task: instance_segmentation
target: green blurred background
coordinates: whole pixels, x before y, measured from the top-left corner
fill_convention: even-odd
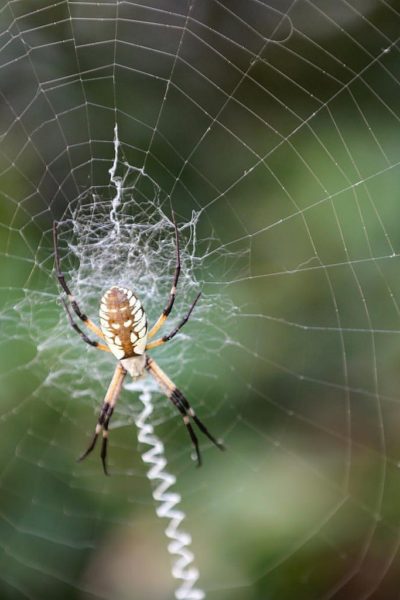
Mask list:
[[[168,214],[170,201],[181,225],[198,213],[193,271],[203,290],[203,306],[182,340],[153,354],[189,397],[212,431],[221,433],[229,450],[223,456],[203,441],[204,468],[195,470],[181,422],[161,395],[156,394],[155,429],[163,440],[186,514],[202,585],[210,600],[390,599],[399,598],[400,413],[398,392],[400,311],[399,244],[400,57],[399,53],[400,9],[398,1],[192,1],[91,2],[7,0],[0,9],[1,152],[0,157],[1,372],[0,443],[0,599],[163,599],[174,597],[164,524],[157,518],[133,423],[140,407],[135,393],[125,389],[114,423],[110,452],[111,478],[103,477],[97,455],[78,465],[75,460],[89,437],[114,364],[83,345],[67,325],[53,275],[52,220],[61,219],[78,245],[72,219],[83,205],[98,219],[98,201],[108,208],[116,191],[110,183],[115,122],[121,143],[118,173],[123,177],[127,162],[145,175],[128,182],[136,197],[131,217],[145,223],[149,204],[160,203]],[[92,297],[76,274],[78,252],[69,252],[64,263],[82,294],[88,293],[88,311],[94,315],[103,280],[93,259]],[[149,299],[149,315],[155,320],[169,289]],[[192,298],[184,279],[176,314],[180,315]],[[173,261],[173,247],[169,246],[168,269]],[[159,187],[157,199],[148,178]],[[183,246],[191,232],[183,229]]]

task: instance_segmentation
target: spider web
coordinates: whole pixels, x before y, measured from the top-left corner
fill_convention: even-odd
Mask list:
[[[187,396],[212,432],[224,439],[229,451],[223,455],[202,438],[204,468],[196,471],[182,420],[148,379],[140,385],[154,397],[152,424],[161,440],[182,496],[204,591],[211,600],[397,598],[399,581],[400,421],[398,386],[400,308],[398,211],[400,118],[399,109],[399,4],[381,0],[179,1],[106,2],[9,0],[0,8],[1,178],[1,372],[0,585],[3,598],[171,598],[173,589],[161,525],[156,518],[135,427],[141,410],[137,389],[124,388],[113,420],[110,438],[110,478],[103,477],[98,454],[78,465],[75,460],[87,443],[114,367],[114,359],[85,345],[68,325],[53,272],[52,221],[59,220],[61,265],[83,310],[97,320],[99,298],[108,286],[121,283],[137,291],[153,323],[166,303],[174,271],[175,249],[171,210],[176,214],[182,246],[182,271],[176,303],[165,332],[177,324],[200,289],[203,295],[189,323],[174,341],[151,353]]]

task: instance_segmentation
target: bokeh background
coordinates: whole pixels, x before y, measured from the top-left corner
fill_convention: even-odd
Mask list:
[[[110,453],[111,478],[104,478],[97,454],[80,465],[74,460],[85,447],[113,369],[113,360],[85,346],[68,326],[53,273],[52,221],[61,220],[63,265],[89,313],[96,316],[98,299],[107,281],[132,277],[144,296],[151,320],[156,318],[167,296],[174,257],[172,229],[166,223],[153,238],[156,219],[174,209],[181,231],[185,270],[175,315],[182,314],[197,289],[203,289],[202,305],[183,336],[153,355],[184,390],[210,428],[224,439],[229,451],[221,455],[203,439],[204,468],[195,470],[182,422],[156,391],[154,420],[181,493],[203,586],[210,600],[391,599],[399,598],[400,442],[399,372],[400,360],[399,195],[400,117],[399,2],[378,0],[246,0],[86,1],[8,0],[0,8],[0,217],[1,318],[0,495],[0,597],[6,599],[167,599],[175,595],[163,522],[157,519],[133,420],[140,410],[137,392],[125,389],[113,424]],[[114,130],[117,123],[120,143],[115,171],[127,190],[120,207],[134,233],[136,253],[126,258],[127,241],[100,253],[102,234],[109,231],[111,207],[116,188],[109,171],[115,158]],[[155,273],[150,291],[146,286],[146,265]]]

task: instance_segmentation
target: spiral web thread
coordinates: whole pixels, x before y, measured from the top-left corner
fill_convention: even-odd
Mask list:
[[[144,390],[139,397],[144,407],[135,421],[138,431],[138,439],[141,444],[149,445],[150,449],[142,453],[142,461],[150,466],[147,472],[147,476],[150,482],[157,484],[153,488],[153,498],[159,505],[156,510],[157,517],[169,519],[169,523],[165,530],[166,535],[171,541],[168,545],[168,552],[176,558],[172,566],[171,572],[174,578],[182,582],[175,592],[175,597],[180,600],[200,600],[206,597],[204,591],[195,587],[199,574],[198,569],[192,565],[194,561],[194,554],[189,548],[191,541],[191,536],[179,528],[186,517],[185,513],[177,508],[181,501],[181,495],[175,492],[168,491],[176,482],[176,477],[167,471],[167,462],[164,445],[155,433],[152,425],[147,422],[153,411],[152,397],[150,390]]]

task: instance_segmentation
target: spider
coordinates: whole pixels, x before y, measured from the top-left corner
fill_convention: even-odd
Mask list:
[[[115,356],[118,362],[101,408],[93,437],[87,449],[77,460],[82,461],[93,451],[100,433],[102,432],[102,445],[100,454],[104,472],[108,476],[107,461],[107,449],[110,421],[127,372],[135,380],[147,372],[152,375],[169,399],[181,414],[195,450],[197,459],[197,467],[202,464],[198,440],[191,424],[191,419],[208,439],[221,450],[225,449],[224,445],[215,439],[197,416],[186,398],[152,358],[147,355],[147,351],[162,345],[171,340],[188,321],[201,294],[197,295],[186,314],[175,329],[168,334],[154,341],[148,342],[160,329],[168,317],[173,307],[181,268],[178,229],[173,214],[173,222],[175,230],[176,252],[176,264],[171,291],[165,308],[153,327],[148,331],[146,314],[138,297],[130,290],[124,287],[113,286],[104,293],[100,303],[100,328],[82,312],[66,281],[65,276],[61,269],[58,245],[58,223],[53,221],[53,238],[55,257],[55,275],[66,296],[63,302],[70,325],[81,337],[84,342],[99,350],[110,352]],[[72,310],[87,328],[105,343],[99,342],[88,337],[74,320]]]

